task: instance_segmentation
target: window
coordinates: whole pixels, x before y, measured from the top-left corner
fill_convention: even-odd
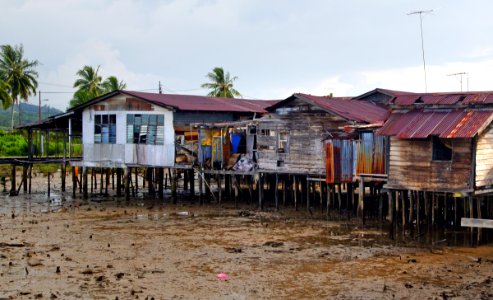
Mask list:
[[[164,115],[147,114],[127,114],[127,143],[132,144],[162,145],[164,144]]]
[[[450,140],[443,140],[438,137],[434,136],[432,138],[432,149],[433,153],[432,160],[437,161],[451,161],[452,159],[452,146]]]
[[[277,148],[277,152],[280,153],[285,153],[287,152],[288,136],[288,132],[286,131],[279,131],[278,135]]]
[[[103,115],[95,115],[94,144],[116,144],[116,115],[112,114],[108,115],[107,114]]]

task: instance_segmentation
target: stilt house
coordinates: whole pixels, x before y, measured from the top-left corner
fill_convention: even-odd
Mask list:
[[[493,131],[491,123],[493,119],[493,92],[462,92],[460,93],[433,93],[400,95],[392,98],[389,103],[393,110],[391,116],[377,134],[390,137],[389,171],[387,188],[394,190],[407,190],[452,193],[458,196],[463,196],[493,192]]]
[[[259,171],[265,172],[312,175],[327,177],[327,183],[353,182],[359,164],[367,164],[361,170],[365,172],[373,172],[371,165],[380,167],[379,172],[385,173],[385,147],[383,139],[374,135],[374,129],[380,127],[389,115],[389,111],[382,106],[368,101],[360,101],[349,98],[335,97],[323,97],[304,94],[293,94],[292,96],[268,108],[269,114],[259,120],[257,131],[257,147]],[[365,169],[369,165],[369,170]]]
[[[251,119],[255,115],[260,115],[266,113],[265,108],[276,102],[267,101],[217,98],[198,96],[161,94],[127,91],[114,91],[74,108],[67,112],[82,116],[83,165],[91,167],[122,167],[128,165],[137,165],[153,167],[173,167],[183,161],[177,161],[177,151],[185,151],[192,157],[197,157],[197,147],[198,131],[191,126],[195,123],[208,123],[243,120]],[[193,163],[189,159],[186,163]]]

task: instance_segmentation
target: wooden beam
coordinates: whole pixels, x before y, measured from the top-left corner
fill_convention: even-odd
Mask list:
[[[489,219],[483,219],[465,218],[461,218],[461,226],[463,227],[467,227],[486,228],[493,228],[493,220]]]

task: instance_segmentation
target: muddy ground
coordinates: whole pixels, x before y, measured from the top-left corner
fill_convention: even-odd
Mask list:
[[[96,197],[88,201],[60,197],[55,186],[54,193],[50,199],[40,192],[16,197],[0,196],[0,299],[237,299],[325,299],[330,298],[353,299],[430,298],[493,299],[493,244],[476,247],[450,247],[442,240],[422,246],[411,241],[397,243],[389,239],[387,230],[369,227],[363,228],[358,221],[329,221],[285,208],[279,212],[258,212],[252,206],[236,209],[215,204],[200,206],[183,202],[173,206],[168,199],[163,202],[140,199],[128,202]],[[216,277],[220,273],[226,273],[229,280],[221,280]]]

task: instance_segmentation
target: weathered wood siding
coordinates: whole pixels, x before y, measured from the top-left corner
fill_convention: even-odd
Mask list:
[[[310,106],[304,102],[296,99],[269,115],[261,119],[257,131],[257,148],[259,169],[268,170],[274,170],[298,173],[305,173],[325,175],[325,144],[322,140],[327,130],[332,129],[337,129],[348,122],[336,115],[330,114],[322,110],[315,106]],[[278,135],[281,131],[287,133],[288,139],[286,149],[284,153],[278,153]],[[290,107],[297,109],[301,107],[302,110],[297,110],[289,111]],[[265,133],[270,130],[270,135]]]
[[[475,183],[477,187],[488,186],[493,185],[493,128],[491,124],[485,132],[480,135],[477,140],[476,153],[476,163],[475,172],[476,174]]]
[[[472,169],[472,139],[451,139],[453,152],[451,161],[432,161],[432,143],[431,139],[421,140],[403,140],[392,137],[390,143],[388,187],[394,189],[416,190],[439,191],[461,191],[472,189],[471,183]]]

